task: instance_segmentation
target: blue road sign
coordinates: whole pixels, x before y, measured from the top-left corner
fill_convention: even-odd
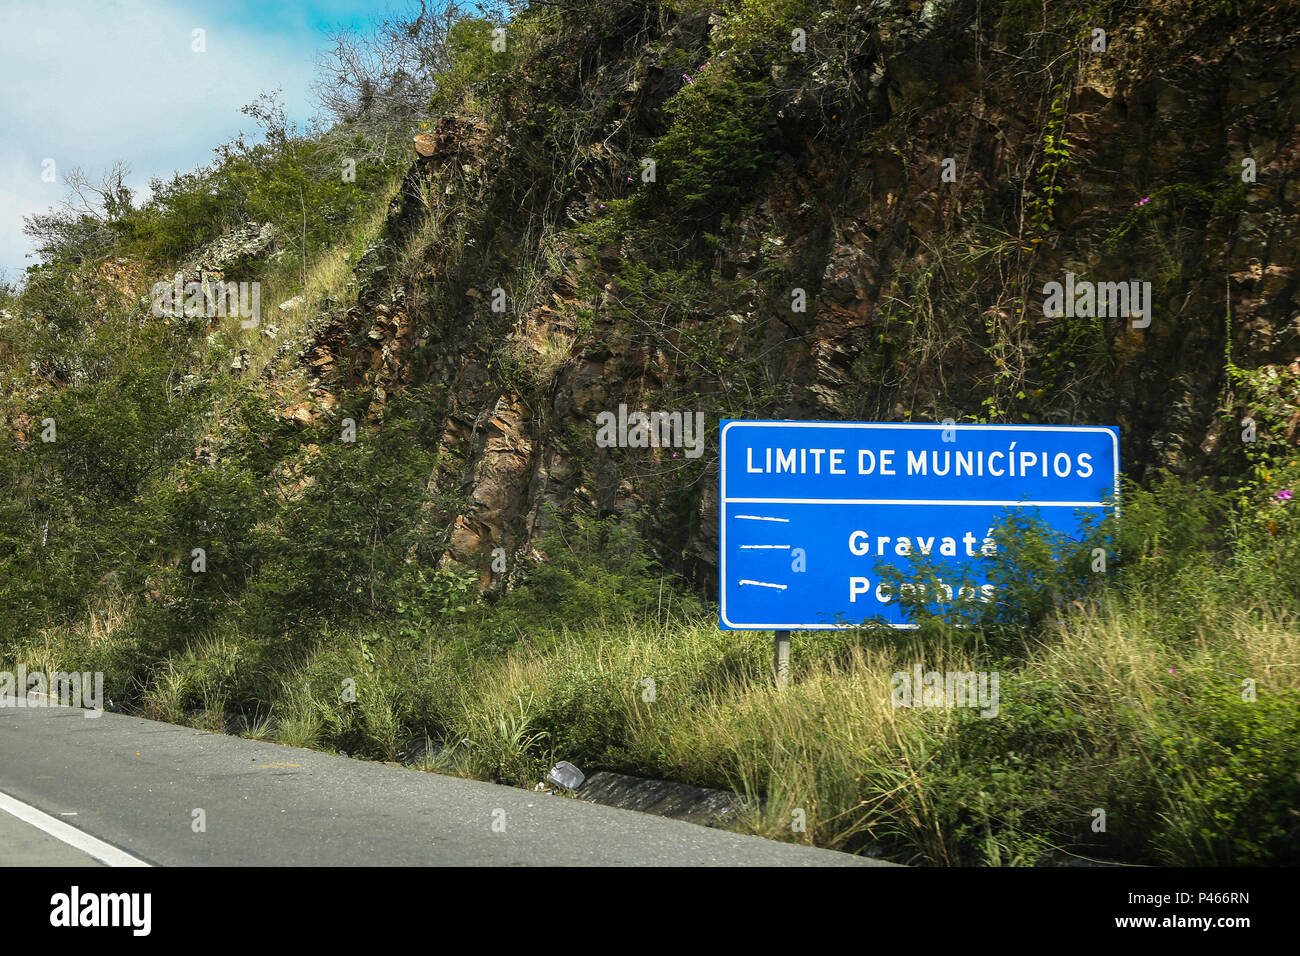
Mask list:
[[[767,630],[845,628],[879,617],[894,626],[907,626],[899,604],[875,570],[880,564],[906,568],[912,554],[926,551],[942,566],[968,571],[983,600],[996,598],[980,573],[980,554],[993,546],[988,533],[1011,511],[1029,511],[1049,529],[1076,538],[1081,511],[1101,516],[1119,481],[1119,433],[1116,427],[1092,427],[759,421],[723,420],[720,429],[720,628]]]

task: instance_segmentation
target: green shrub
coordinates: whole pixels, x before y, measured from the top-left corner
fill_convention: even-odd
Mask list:
[[[466,16],[457,20],[448,28],[446,40],[448,67],[439,78],[430,103],[430,112],[435,115],[454,112],[475,106],[471,98],[477,98],[484,106],[495,103],[505,90],[506,77],[517,61],[516,52],[519,41],[518,36],[510,37],[503,51],[493,50],[493,31],[501,25],[487,18]]]
[[[726,209],[751,190],[772,157],[768,144],[771,125],[765,111],[765,83],[737,78],[730,66],[714,61],[696,71],[697,79],[691,77],[667,105],[672,125],[651,151],[659,161],[657,177],[668,205],[680,216],[697,216]]]
[[[1256,701],[1244,699],[1239,685],[1222,689],[1208,688],[1169,717],[1149,740],[1160,778],[1159,793],[1163,799],[1150,841],[1158,861],[1171,865],[1231,866],[1250,865],[1296,865],[1300,860],[1300,750],[1294,745],[1300,732],[1300,695],[1293,692],[1261,693]]]
[[[678,588],[677,580],[658,571],[635,528],[637,516],[597,518],[580,513],[556,525],[541,543],[547,560],[529,566],[523,575],[520,587],[500,601],[501,613],[508,619],[518,620],[521,629],[559,622],[578,628],[629,618],[658,617],[666,590],[671,594]],[[681,613],[689,613],[692,600],[675,595]]]

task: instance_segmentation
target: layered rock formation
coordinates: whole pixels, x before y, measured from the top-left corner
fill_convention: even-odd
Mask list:
[[[484,568],[493,549],[529,553],[553,509],[639,514],[659,557],[711,583],[716,552],[716,430],[698,463],[665,448],[597,448],[596,415],[619,406],[733,416],[873,420],[981,420],[1119,424],[1127,473],[1140,479],[1157,468],[1219,474],[1241,467],[1236,422],[1253,414],[1265,439],[1295,443],[1300,422],[1300,176],[1300,36],[1293,13],[1274,7],[1254,16],[1216,16],[1176,3],[1117,9],[1099,51],[1094,30],[1046,66],[1036,58],[1031,23],[966,2],[866,5],[842,16],[858,37],[843,60],[814,64],[788,89],[775,78],[767,138],[772,157],[725,216],[699,225],[713,245],[647,261],[646,241],[583,230],[642,187],[640,157],[654,155],[670,96],[682,85],[663,50],[674,44],[701,61],[708,56],[709,21],[678,19],[667,36],[599,43],[573,59],[573,102],[606,102],[587,140],[540,172],[536,156],[549,141],[524,119],[503,130],[453,116],[416,138],[413,162],[389,216],[388,240],[361,263],[359,304],[325,324],[303,356],[321,388],[366,386],[378,421],[387,398],[416,383],[445,393],[441,469],[430,484],[464,492],[446,558]],[[1152,322],[1142,329],[1123,315],[1066,319],[1045,316],[1043,287],[1069,273],[1097,282],[1151,282]],[[655,313],[630,282],[640,263],[662,275],[690,272],[705,291]],[[671,210],[645,223],[650,230],[672,224]],[[1251,389],[1227,370],[1250,372]]]

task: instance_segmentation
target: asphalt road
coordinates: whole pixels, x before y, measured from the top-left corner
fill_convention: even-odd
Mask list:
[[[237,738],[110,713],[93,718],[70,708],[0,706],[0,865],[78,864],[219,865],[244,866],[454,865],[771,866],[889,865],[840,853],[765,840],[556,796]]]
[[[0,808],[0,865],[11,866],[88,866],[95,867],[105,865],[85,851],[68,844],[35,825]]]

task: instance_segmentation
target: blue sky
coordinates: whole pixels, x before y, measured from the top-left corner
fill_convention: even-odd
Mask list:
[[[145,195],[149,179],[195,168],[212,160],[212,148],[241,132],[256,133],[255,124],[239,110],[263,91],[282,90],[288,117],[302,124],[316,109],[310,90],[316,53],[327,46],[326,30],[339,25],[362,27],[409,3],[326,0],[292,3],[269,0],[172,0],[57,0],[5,0],[0,5],[0,268],[12,281],[35,259],[25,257],[31,246],[22,232],[22,216],[47,210],[64,196],[63,176],[68,169],[81,166],[93,178],[120,158],[133,170],[128,184]],[[194,30],[204,30],[205,52],[194,52]],[[56,183],[41,179],[45,161],[52,160]]]

